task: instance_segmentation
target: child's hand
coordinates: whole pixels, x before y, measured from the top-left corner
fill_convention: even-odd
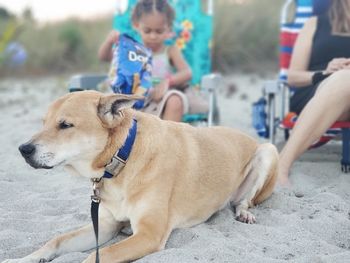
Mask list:
[[[114,30],[112,30],[108,35],[106,39],[106,43],[107,42],[110,44],[114,44],[118,41],[119,37],[119,32]]]
[[[106,38],[100,47],[98,52],[98,56],[100,60],[105,61],[111,61],[113,56],[113,46],[119,39],[119,32],[114,30],[112,30],[107,36]]]
[[[159,83],[159,84],[154,87],[153,87],[152,91],[150,95],[152,100],[156,102],[159,102],[163,97],[167,91],[169,87],[169,80],[167,79],[163,80]]]

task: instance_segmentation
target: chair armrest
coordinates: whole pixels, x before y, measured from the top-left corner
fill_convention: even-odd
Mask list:
[[[281,89],[281,86],[279,81],[275,80],[268,80],[264,82],[263,89],[263,94],[268,95],[272,94],[276,94],[280,93]]]
[[[264,82],[262,89],[264,95],[275,94],[277,94],[286,89],[290,87],[285,80],[268,80]]]
[[[220,86],[219,84],[222,82],[222,75],[217,73],[210,73],[212,74],[203,75],[201,79],[201,89],[202,89],[209,92],[213,92],[216,88]]]
[[[69,91],[71,92],[75,91],[90,90],[97,90],[97,86],[105,80],[106,80],[108,76],[107,75],[99,74],[78,74],[80,75],[75,75],[70,78],[69,83]]]

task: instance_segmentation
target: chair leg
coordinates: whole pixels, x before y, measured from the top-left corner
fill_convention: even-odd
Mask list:
[[[217,121],[216,116],[216,98],[215,88],[217,88],[221,81],[221,75],[213,73],[208,75],[204,75],[201,80],[201,88],[209,93],[209,110],[207,119],[207,126],[212,126]]]
[[[213,94],[213,103],[212,108],[213,106],[212,111],[212,125],[216,126],[220,125],[220,111],[218,105],[216,92],[214,89]]]
[[[269,127],[269,134],[270,142],[274,144],[275,142],[275,94],[268,94],[268,103]]]
[[[215,90],[211,89],[209,91],[209,104],[208,121],[207,126],[209,127],[213,126],[213,122],[214,108],[214,99],[215,99],[214,95],[214,91]]]
[[[284,129],[284,136],[286,142],[289,138],[290,133],[289,129]]]
[[[344,173],[350,172],[350,128],[342,128],[342,153],[341,168]]]

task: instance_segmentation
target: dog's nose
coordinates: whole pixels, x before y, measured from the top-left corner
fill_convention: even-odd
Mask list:
[[[19,146],[19,150],[24,157],[28,157],[34,154],[35,150],[35,146],[31,143],[26,143],[28,144],[23,144]]]

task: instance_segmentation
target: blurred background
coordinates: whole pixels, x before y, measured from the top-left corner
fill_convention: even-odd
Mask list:
[[[113,0],[94,1],[76,0],[65,1],[57,0],[0,0],[0,77],[9,76],[35,76],[61,74],[69,74],[77,72],[96,72],[107,73],[108,64],[100,62],[97,58],[97,51],[100,44],[112,27],[113,12],[123,7],[123,1]],[[271,72],[277,72],[278,66],[278,48],[279,14],[283,0],[214,0],[214,37],[212,49],[213,63],[213,69],[224,74],[230,74],[235,72],[254,73],[261,75]]]

